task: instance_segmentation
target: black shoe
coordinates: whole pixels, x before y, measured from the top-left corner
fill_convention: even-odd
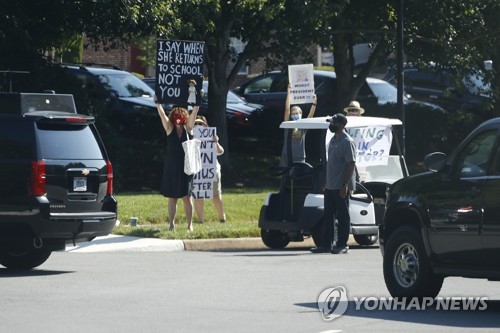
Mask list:
[[[329,252],[327,248],[321,247],[316,247],[309,250],[313,253],[327,253]]]
[[[334,247],[331,251],[332,254],[347,254],[349,251],[349,247],[347,246],[336,246],[338,247]]]

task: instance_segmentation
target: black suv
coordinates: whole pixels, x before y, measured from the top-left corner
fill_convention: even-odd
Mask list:
[[[393,297],[435,297],[440,291],[444,278],[448,276],[459,276],[473,278],[483,278],[500,281],[500,263],[497,259],[500,253],[500,117],[486,121],[476,128],[454,151],[449,157],[442,153],[431,153],[425,159],[425,165],[429,172],[406,178],[394,183],[388,192],[384,222],[379,228],[380,246],[383,256],[383,271],[387,288]]]
[[[113,195],[113,174],[112,167],[100,138],[94,125],[94,117],[76,113],[72,95],[12,93],[0,93],[0,182],[2,186],[0,193],[0,264],[10,269],[30,269],[39,265],[46,261],[53,250],[64,250],[67,242],[87,241],[99,236],[108,235],[115,225],[117,216],[117,203]]]

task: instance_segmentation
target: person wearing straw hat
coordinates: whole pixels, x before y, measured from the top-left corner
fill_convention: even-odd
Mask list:
[[[365,113],[364,107],[363,109],[358,101],[351,101],[348,106],[343,109],[343,110],[347,115],[348,116],[360,116]]]

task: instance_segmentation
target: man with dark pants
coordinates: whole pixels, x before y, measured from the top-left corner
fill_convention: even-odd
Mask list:
[[[347,254],[349,249],[347,242],[349,237],[350,227],[349,202],[349,193],[355,188],[355,180],[354,176],[356,153],[356,149],[353,140],[344,130],[347,123],[347,118],[342,114],[337,114],[331,117],[329,130],[335,134],[330,141],[327,154],[328,156],[324,201],[323,238],[322,245],[310,250],[315,253],[330,252],[334,254]],[[334,222],[336,218],[338,221],[338,238],[335,243],[335,233]]]

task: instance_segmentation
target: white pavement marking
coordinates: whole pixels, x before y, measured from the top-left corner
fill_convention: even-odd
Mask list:
[[[76,246],[68,245],[66,247],[66,252],[156,252],[161,251],[165,252],[176,251],[185,251],[183,240],[166,240],[151,238],[144,238],[127,236],[113,235],[103,237],[98,237],[92,241],[88,242],[77,243]]]

